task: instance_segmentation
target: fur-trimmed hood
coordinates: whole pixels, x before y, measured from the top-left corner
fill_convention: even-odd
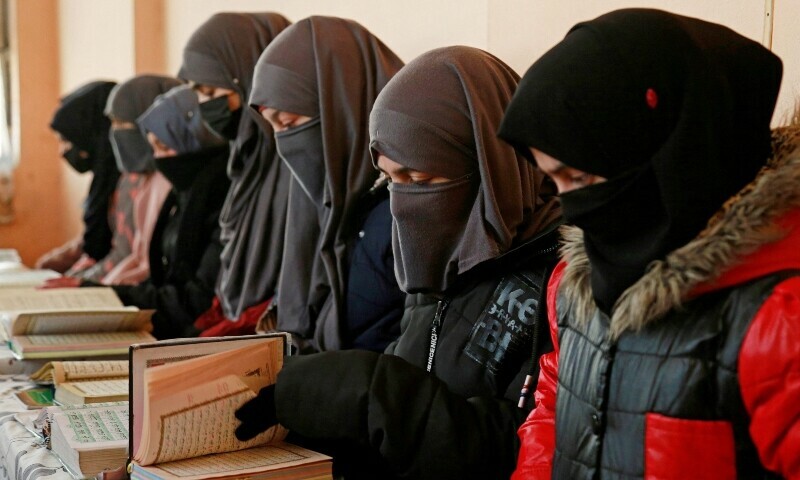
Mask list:
[[[724,204],[722,208],[710,219],[706,228],[692,241],[667,255],[665,259],[652,262],[643,276],[620,296],[613,308],[610,325],[610,334],[613,339],[626,331],[637,331],[679,306],[700,287],[718,282],[725,273],[747,261],[748,256],[759,250],[784,239],[791,233],[779,225],[779,220],[789,213],[800,208],[800,124],[774,130],[772,136],[773,156],[752,182]],[[590,277],[591,267],[585,249],[582,230],[573,226],[566,226],[562,228],[563,245],[561,253],[567,264],[560,285],[560,294],[565,296],[574,317],[586,322],[594,316],[597,308],[593,299]]]

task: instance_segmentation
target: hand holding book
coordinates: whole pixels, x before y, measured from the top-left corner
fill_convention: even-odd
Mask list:
[[[261,388],[257,396],[246,402],[235,412],[235,417],[242,423],[235,429],[235,434],[238,440],[243,441],[249,440],[273,426],[279,424],[276,417],[275,396],[275,385],[273,384],[268,386]]]

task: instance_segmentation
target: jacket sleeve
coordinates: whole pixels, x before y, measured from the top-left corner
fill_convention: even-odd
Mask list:
[[[516,472],[511,476],[512,480],[551,479],[552,459],[555,447],[555,418],[558,358],[559,350],[557,332],[556,300],[558,287],[566,264],[561,261],[554,270],[547,287],[547,307],[550,329],[554,350],[540,357],[540,372],[536,391],[534,395],[535,405],[527,419],[518,431],[521,443]]]
[[[120,285],[113,287],[123,304],[136,306],[142,309],[153,309],[157,311],[154,317],[154,337],[161,339],[188,336],[196,336],[193,325],[194,321],[211,306],[216,279],[220,266],[221,245],[219,241],[219,230],[215,230],[211,241],[203,253],[197,268],[191,277],[184,280],[172,279],[172,281],[157,285],[149,279],[137,285],[131,286]]]
[[[525,414],[510,401],[491,398],[464,398],[450,392],[444,383],[434,376],[396,356],[362,351],[341,351],[290,358],[279,375],[276,390],[276,407],[278,420],[288,428],[306,437],[333,440],[347,440],[369,445],[378,452],[398,476],[412,478],[453,479],[481,479],[508,478],[513,468],[518,445],[514,433]]]
[[[741,347],[738,360],[740,386],[744,402],[751,419],[750,432],[762,463],[768,469],[788,479],[800,479],[800,396],[800,278],[794,277],[780,283],[761,307],[750,325]]]

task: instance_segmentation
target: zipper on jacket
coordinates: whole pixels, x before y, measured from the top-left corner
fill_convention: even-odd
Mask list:
[[[449,299],[444,298],[438,302],[437,309],[432,324],[431,329],[429,351],[427,366],[427,372],[432,372],[433,363],[438,341],[438,337],[442,323],[443,316],[449,304]]]
[[[547,289],[553,268],[545,267],[543,273],[538,299],[537,309],[534,319],[534,329],[532,335],[531,356],[529,368],[519,395],[518,408],[523,409],[535,390],[534,381],[534,374],[538,365],[539,359],[539,354],[538,349],[540,330],[543,328],[549,329],[549,320],[547,317]],[[544,253],[548,253],[555,250],[558,247],[554,246],[545,250]]]

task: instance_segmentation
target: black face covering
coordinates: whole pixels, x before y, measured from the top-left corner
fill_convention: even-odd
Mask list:
[[[170,182],[175,190],[180,191],[186,191],[191,188],[195,180],[209,164],[209,162],[220,157],[228,148],[227,144],[222,146],[210,147],[199,151],[189,152],[169,157],[158,158],[154,160],[155,168],[161,172]]]
[[[141,132],[135,128],[129,128],[127,129],[112,129],[110,132],[110,141],[112,146],[118,169],[122,172],[129,173],[143,173],[153,171],[153,154],[152,149],[145,139]]]
[[[93,161],[91,156],[87,154],[85,157],[81,155],[81,151],[78,147],[73,145],[70,149],[65,151],[62,156],[68,163],[74,169],[79,173],[85,173],[92,169]]]
[[[606,313],[611,313],[619,297],[647,271],[648,266],[694,239],[724,202],[752,180],[770,155],[770,121],[779,89],[782,67],[779,59],[767,49],[725,27],[656,10],[626,8],[575,26],[564,40],[540,58],[525,75],[507,110],[499,135],[524,151],[532,146],[573,168],[607,178],[607,182],[561,196],[565,216],[582,228],[592,272],[591,284],[595,302]]]
[[[302,125],[282,132],[275,132],[276,146],[279,154],[291,171],[296,181],[318,208],[322,208],[324,201],[325,168],[320,116],[317,117]]]
[[[389,187],[391,192],[390,207],[393,218],[393,251],[395,255],[396,273],[399,286],[404,290],[439,292],[445,291],[459,273],[459,248],[463,241],[470,242],[463,238],[480,182],[473,173],[458,179],[439,184],[421,185],[392,183]]]
[[[212,130],[221,136],[230,140],[236,139],[237,130],[239,123],[242,109],[241,107],[235,111],[231,111],[228,104],[228,96],[221,96],[202,103],[200,104],[200,108],[203,118]]]
[[[611,180],[572,191],[561,195],[562,212],[566,220],[584,230],[587,251],[594,267],[592,273],[593,287],[598,307],[605,312],[610,312],[613,307],[611,300],[616,298],[625,288],[643,275],[645,266],[638,260],[641,254],[652,257],[658,254],[659,244],[647,241],[647,233],[666,229],[666,212],[659,202],[659,191],[649,187],[655,179],[653,169],[645,167],[634,170]],[[639,208],[640,201],[653,207],[646,210]],[[602,276],[613,267],[614,274]]]

